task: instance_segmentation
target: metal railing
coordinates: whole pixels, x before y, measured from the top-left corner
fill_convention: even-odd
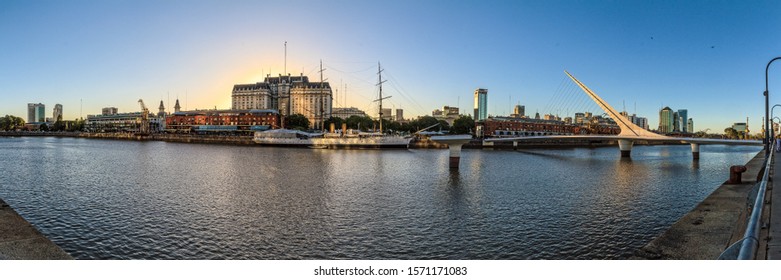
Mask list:
[[[764,206],[765,196],[769,179],[769,174],[771,169],[775,145],[775,140],[770,146],[771,150],[765,160],[764,172],[761,180],[758,184],[758,188],[755,188],[756,194],[753,204],[750,217],[747,223],[746,230],[742,239],[736,242],[730,246],[719,256],[719,260],[737,259],[738,260],[751,260],[755,259],[757,250],[759,246],[759,236],[761,228],[761,219]]]

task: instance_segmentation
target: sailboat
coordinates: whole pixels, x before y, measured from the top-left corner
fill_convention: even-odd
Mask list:
[[[382,69],[378,61],[378,74],[379,98],[374,101],[379,101],[379,132],[374,132],[370,133],[347,130],[346,124],[343,124],[341,132],[336,133],[332,124],[329,132],[325,133],[309,133],[296,130],[283,130],[281,129],[255,132],[253,140],[257,143],[262,145],[283,146],[301,146],[313,148],[346,149],[369,149],[408,148],[412,138],[393,135],[385,135],[382,130],[382,100],[390,97],[383,97],[382,94]]]

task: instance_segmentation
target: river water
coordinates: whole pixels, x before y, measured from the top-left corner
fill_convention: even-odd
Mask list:
[[[702,146],[699,162],[692,161],[689,146],[634,146],[631,160],[620,159],[617,147],[511,151],[463,150],[460,171],[449,171],[447,150],[327,150],[37,137],[0,139],[0,197],[52,240],[77,259],[624,259],[654,238],[691,209],[728,178],[728,167],[748,162],[762,147]]]

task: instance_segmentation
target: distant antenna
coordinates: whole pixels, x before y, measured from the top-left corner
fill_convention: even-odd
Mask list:
[[[284,69],[283,73],[287,73],[286,68],[286,61],[287,49],[286,47],[287,43],[285,40],[284,45]]]

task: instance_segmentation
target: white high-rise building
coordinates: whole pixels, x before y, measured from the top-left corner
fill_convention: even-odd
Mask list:
[[[54,122],[61,120],[62,120],[63,112],[63,108],[61,104],[56,104],[53,109],[53,113],[52,118]]]
[[[488,109],[487,104],[487,89],[477,88],[474,93],[474,121],[481,121],[486,119],[488,115],[487,112]]]
[[[45,122],[45,105],[41,103],[28,103],[28,123]]]

